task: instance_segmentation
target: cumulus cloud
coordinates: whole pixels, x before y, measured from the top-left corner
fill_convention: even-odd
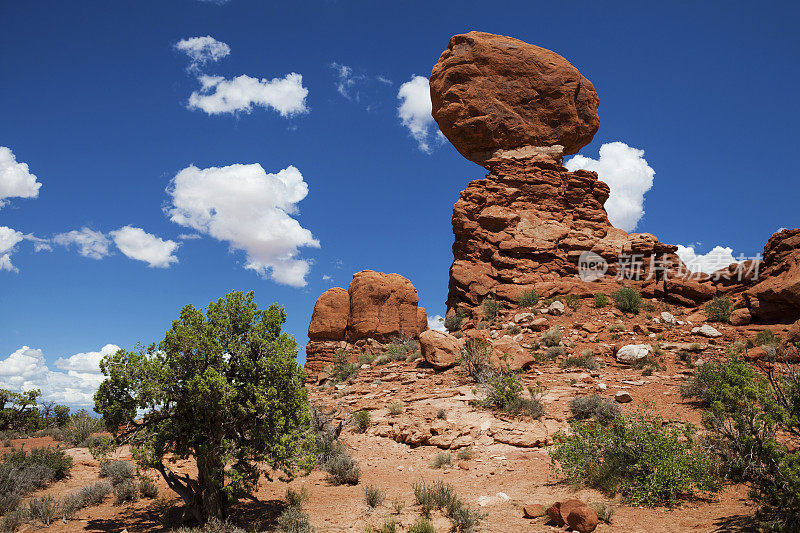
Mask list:
[[[24,234],[9,227],[4,226],[0,226],[0,271],[4,270],[14,272],[18,272],[18,269],[11,263],[11,255],[14,251],[17,244],[25,238]]]
[[[193,37],[183,39],[175,44],[175,49],[186,54],[190,60],[190,69],[196,69],[204,65],[209,62],[216,62],[230,54],[230,46],[223,42],[217,40],[210,36]]]
[[[432,110],[428,79],[421,76],[413,76],[411,80],[402,84],[399,89],[397,96],[400,101],[398,108],[398,114],[404,126],[408,128],[412,136],[417,142],[421,151],[428,153],[432,152],[431,143],[443,141],[444,137],[438,129],[431,114]]]
[[[69,232],[58,234],[53,237],[53,242],[57,244],[68,248],[72,245],[76,246],[80,255],[94,259],[101,259],[111,254],[109,248],[111,244],[111,240],[102,232],[83,227],[81,230],[74,230]]]
[[[263,276],[269,275],[276,282],[296,287],[306,286],[305,277],[309,270],[309,260],[297,259],[299,246],[319,247],[319,241],[292,216],[298,212],[297,204],[308,195],[308,187],[297,167],[290,166],[274,174],[266,172],[260,164],[236,164],[228,166],[202,169],[192,166],[183,169],[173,178],[167,191],[172,198],[172,205],[166,209],[173,222],[229,243],[232,249],[245,251],[247,259],[245,268],[254,270]]]
[[[652,188],[655,173],[644,158],[644,151],[629,146],[621,142],[604,143],[599,149],[599,159],[592,159],[578,154],[563,164],[569,171],[584,169],[597,172],[600,179],[610,186],[610,195],[605,205],[610,222],[615,226],[629,232],[634,230],[644,214],[644,194]]]
[[[66,358],[59,358],[54,365],[61,371],[54,371],[49,368],[41,350],[24,346],[0,361],[0,388],[21,392],[40,388],[44,401],[52,401],[77,407],[91,407],[93,403],[93,396],[103,377],[99,369],[99,361],[106,355],[115,353],[120,347],[108,343],[96,352],[78,353]]]
[[[178,259],[173,254],[181,244],[170,240],[164,240],[146,232],[142,229],[128,225],[109,233],[120,251],[129,258],[145,262],[151,267],[167,268],[173,263],[177,263]]]
[[[447,330],[444,326],[444,318],[440,315],[429,316],[427,318],[428,329],[445,332]]]
[[[679,244],[676,253],[691,272],[701,272],[710,274],[722,268],[727,268],[730,264],[738,262],[733,255],[733,251],[731,247],[716,246],[705,254],[697,254],[693,245],[685,246]]]
[[[16,157],[10,149],[4,146],[0,146],[0,209],[7,203],[7,198],[37,198],[41,184],[37,180],[37,176],[31,173],[28,164],[16,161]]]
[[[210,115],[241,112],[250,113],[255,105],[275,110],[284,118],[308,112],[306,100],[309,90],[302,85],[302,74],[290,73],[283,77],[270,80],[241,75],[229,80],[221,76],[201,75],[198,79],[201,84],[201,89],[192,93],[189,99],[188,108],[194,110],[199,109]]]

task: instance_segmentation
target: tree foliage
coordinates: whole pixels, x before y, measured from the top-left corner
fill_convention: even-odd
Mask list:
[[[303,372],[296,361],[296,341],[280,329],[286,318],[284,309],[276,304],[264,310],[257,308],[252,293],[232,292],[224,298],[210,304],[204,313],[191,305],[185,306],[160,343],[128,351],[123,349],[103,359],[99,367],[106,377],[95,396],[95,410],[103,415],[107,428],[123,442],[130,442],[139,468],[154,468],[184,501],[197,520],[204,523],[212,518],[226,518],[228,506],[238,498],[252,493],[262,474],[271,480],[273,472],[290,479],[298,470],[310,471],[315,461],[309,446],[309,412]],[[196,478],[171,470],[168,464],[170,457],[195,459],[198,472]]]

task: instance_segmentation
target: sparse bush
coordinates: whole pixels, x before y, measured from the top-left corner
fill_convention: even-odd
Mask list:
[[[622,409],[617,403],[601,397],[600,395],[595,394],[588,396],[580,396],[573,398],[570,402],[570,410],[575,418],[579,420],[592,418],[602,425],[607,425],[617,417],[621,415]]]
[[[568,307],[574,311],[579,309],[582,305],[582,301],[578,295],[571,294],[564,297],[563,302]]]
[[[334,452],[323,465],[323,469],[328,473],[328,478],[333,484],[340,485],[344,484],[355,485],[359,482],[361,471],[356,460],[350,456],[343,444],[339,443],[335,443],[333,447]]]
[[[135,467],[131,461],[117,460],[115,461],[108,461],[101,464],[99,475],[100,478],[109,478],[114,486],[118,485],[123,482],[133,478],[135,474]]]
[[[399,525],[395,518],[386,518],[379,529],[373,531],[380,533],[397,533],[399,530]]]
[[[562,344],[557,346],[552,346],[548,347],[545,351],[545,360],[553,361],[559,357],[564,357],[566,354],[566,349]]]
[[[298,491],[296,491],[290,488],[287,488],[286,498],[286,502],[288,506],[298,507],[302,508],[308,499],[309,498],[309,494],[305,486]]]
[[[140,495],[144,498],[154,499],[158,497],[159,491],[158,487],[154,481],[150,477],[144,476],[140,476],[139,481],[139,489]]]
[[[127,479],[114,486],[114,492],[116,499],[115,503],[118,505],[129,502],[134,502],[138,500],[139,496],[139,490],[138,483],[133,479]]]
[[[353,415],[353,419],[356,426],[357,431],[362,433],[366,431],[371,423],[371,416],[369,410],[360,410]]]
[[[58,503],[52,495],[46,495],[41,497],[31,499],[28,503],[28,514],[31,520],[38,521],[48,527],[58,515]]]
[[[288,506],[282,511],[277,520],[277,524],[279,531],[286,533],[311,533],[313,530],[310,524],[310,520],[309,515],[302,510],[302,508],[294,506]]]
[[[521,395],[523,388],[522,382],[514,372],[505,370],[495,374],[487,383],[487,398],[481,402],[484,406],[500,410],[513,415],[534,418],[538,418],[544,414],[544,409],[541,399],[541,392],[529,387],[530,398],[526,398]]]
[[[560,469],[571,482],[581,482],[610,494],[620,492],[630,504],[650,506],[664,504],[669,505],[698,492],[716,492],[721,489],[713,465],[696,440],[691,426],[687,425],[681,430],[663,424],[662,419],[649,410],[642,410],[632,415],[616,417],[608,426],[577,421],[571,424],[570,431],[550,451],[551,457],[560,464]]]
[[[111,484],[105,481],[101,481],[82,487],[75,491],[68,493],[60,502],[61,515],[66,519],[71,519],[76,512],[84,508],[100,504],[108,494],[112,492],[113,488]]]
[[[626,331],[626,327],[623,323],[620,323],[609,326],[608,331],[613,333],[614,332],[622,332]]]
[[[516,335],[520,333],[521,332],[521,328],[520,327],[516,325],[512,325],[507,328],[507,332],[511,335]]]
[[[30,519],[27,507],[20,506],[8,512],[0,518],[0,533],[13,533]]]
[[[466,373],[477,383],[485,383],[494,373],[490,361],[490,356],[492,352],[492,346],[488,341],[481,339],[469,339],[462,350],[459,360],[459,364]]]
[[[495,320],[499,312],[502,308],[502,303],[496,299],[492,297],[488,297],[483,301],[481,306],[483,310],[484,316],[487,320],[491,321]]]
[[[101,419],[93,417],[85,410],[80,410],[70,417],[70,421],[64,429],[64,436],[65,440],[75,446],[83,447],[87,447],[90,442],[89,439],[93,433],[97,433],[104,430],[104,426]]]
[[[103,435],[91,441],[88,447],[91,455],[96,460],[102,463],[107,461],[109,456],[116,450],[116,441],[110,436]]]
[[[374,509],[381,505],[385,499],[385,494],[382,490],[377,487],[368,484],[365,488],[365,502],[370,509]]]
[[[599,361],[593,356],[591,350],[585,350],[581,355],[568,357],[563,360],[560,365],[563,368],[583,368],[589,370],[595,370],[601,366]]]
[[[630,287],[623,287],[611,293],[611,297],[614,301],[617,308],[624,312],[635,314],[638,314],[643,304],[643,300],[639,291]]]
[[[476,324],[476,329],[480,330],[484,330],[488,328],[492,324],[488,321],[484,320],[480,321]]]
[[[212,518],[203,527],[194,527],[190,528],[182,527],[176,530],[176,533],[246,533],[244,530],[233,525],[226,521],[222,521],[216,518]]]
[[[42,482],[45,484],[52,480],[60,480],[66,477],[73,465],[73,459],[62,450],[54,447],[39,447],[27,452],[21,449],[8,453],[2,458],[3,464],[9,467],[16,467],[20,469],[30,469],[33,473],[44,474],[49,471],[49,476],[42,476]],[[37,488],[43,487],[43,484],[37,483]]]
[[[558,345],[562,343],[563,334],[561,328],[557,326],[555,326],[547,331],[543,332],[541,336],[542,340],[542,344],[547,347],[553,347]]]
[[[442,408],[441,408],[437,410],[437,416],[436,414],[437,419],[444,420],[446,419],[446,410]]]
[[[705,310],[707,319],[712,322],[717,322],[728,323],[733,310],[733,302],[726,295],[721,297],[716,297],[705,304]]]
[[[466,447],[462,448],[457,452],[457,458],[460,460],[468,460],[472,459],[474,450],[471,445]]]
[[[373,362],[374,366],[381,366],[387,364],[392,361],[392,359],[389,355],[385,354],[382,354],[377,357]]]
[[[596,502],[589,504],[597,513],[599,520],[605,523],[610,525],[613,520],[613,516],[615,512],[615,508],[612,503],[600,502]]]
[[[428,485],[423,481],[413,485],[413,489],[416,501],[420,505],[423,516],[421,519],[425,519],[430,516],[431,511],[438,509],[443,511],[446,516],[450,519],[453,531],[464,533],[472,533],[486,515],[475,510],[466,505],[455,493],[452,486],[441,481]],[[424,529],[414,530],[418,519],[409,531],[430,531]]]
[[[609,302],[608,298],[604,293],[598,293],[593,295],[594,308],[603,308],[607,306]]]
[[[420,350],[415,350],[417,351],[411,352],[406,356],[406,362],[413,362],[421,358],[422,357],[421,352]]]
[[[396,416],[402,414],[404,411],[404,406],[402,402],[398,401],[394,401],[388,405],[388,409],[389,413]]]
[[[422,517],[418,517],[409,529],[409,533],[436,533],[435,528],[429,519]]]
[[[779,345],[780,341],[780,337],[775,335],[771,330],[762,330],[756,334],[754,341],[754,346],[767,347],[775,346]]]
[[[534,307],[538,302],[540,298],[539,294],[533,289],[525,292],[518,298],[518,303],[519,307]]]
[[[394,514],[399,515],[400,515],[405,507],[405,502],[402,500],[398,498],[392,500],[392,510]]]
[[[444,452],[439,452],[434,458],[432,462],[432,468],[437,469],[441,468],[445,466],[450,466],[452,463],[452,457],[450,453]]]
[[[444,325],[445,329],[449,332],[452,333],[461,329],[463,321],[466,317],[466,312],[462,309],[457,309],[455,312],[449,315],[445,318]]]

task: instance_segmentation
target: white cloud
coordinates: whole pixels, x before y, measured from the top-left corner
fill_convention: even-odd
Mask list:
[[[716,246],[705,254],[697,254],[693,245],[685,246],[679,244],[676,253],[691,272],[701,272],[710,274],[722,268],[727,268],[730,264],[738,262],[733,255],[733,250],[729,247]]]
[[[358,76],[354,77],[352,67],[334,62],[331,64],[331,68],[336,72],[337,78],[336,86],[338,91],[341,95],[349,100],[353,98],[351,92],[355,87],[357,80],[362,78],[362,76]],[[360,99],[357,91],[354,96],[356,100]]]
[[[327,274],[323,274],[322,277],[322,279],[323,281],[332,282],[333,280],[332,276],[331,276]]]
[[[22,233],[5,226],[0,226],[0,271],[5,270],[13,272],[18,272],[18,269],[11,263],[11,256],[17,244],[22,241],[25,237]]]
[[[255,105],[274,109],[283,117],[289,117],[309,111],[305,101],[309,91],[302,84],[302,74],[291,73],[282,78],[275,78],[271,80],[254,78],[243,74],[230,80],[220,76],[202,75],[198,78],[202,86],[200,90],[193,92],[190,96],[188,105],[189,109],[199,109],[210,115],[241,112],[250,113]]]
[[[81,230],[74,230],[69,232],[58,234],[53,237],[53,242],[62,246],[67,247],[74,244],[78,249],[80,255],[88,258],[97,259],[101,259],[111,254],[109,248],[111,244],[111,240],[102,232],[83,227]]]
[[[274,174],[265,172],[260,164],[235,164],[230,166],[201,169],[192,165],[180,171],[171,182],[167,192],[172,196],[172,205],[167,209],[172,221],[229,243],[232,249],[245,251],[247,258],[246,268],[254,270],[263,276],[269,275],[276,282],[297,287],[306,286],[305,277],[309,270],[309,260],[297,259],[298,248],[304,246],[319,247],[319,242],[290,215],[298,213],[297,203],[308,195],[308,187],[297,167],[290,166]]]
[[[564,166],[570,171],[584,169],[597,172],[600,179],[610,186],[610,195],[605,205],[610,222],[615,226],[629,232],[633,231],[644,214],[643,204],[644,194],[652,188],[655,173],[644,158],[644,151],[629,146],[621,142],[604,143],[600,148],[597,161],[578,154],[565,162]]]
[[[62,371],[54,371],[49,368],[41,350],[24,346],[0,361],[0,388],[21,392],[33,389],[42,389],[42,399],[77,407],[91,407],[93,403],[93,396],[103,379],[99,369],[99,362],[103,356],[115,353],[120,347],[108,343],[96,352],[78,353],[66,358],[59,358],[54,365]]]
[[[398,114],[402,121],[403,125],[407,127],[418,144],[420,149],[428,154],[432,151],[431,142],[441,142],[445,139],[439,130],[431,114],[432,110],[432,105],[430,97],[429,82],[427,78],[414,75],[411,80],[402,84],[399,89],[397,97],[400,101],[398,108]]]
[[[37,198],[41,184],[37,181],[37,177],[29,171],[29,166],[25,163],[17,162],[15,156],[11,150],[4,146],[0,146],[0,209],[7,203],[7,198],[17,197],[18,198]]]
[[[128,225],[110,233],[118,249],[129,258],[145,262],[151,267],[167,268],[173,263],[177,263],[178,259],[173,254],[181,244],[170,240],[164,240],[146,232],[140,228],[133,227]]]
[[[175,49],[184,53],[190,58],[190,69],[196,69],[209,62],[216,62],[230,54],[230,48],[228,44],[217,40],[210,36],[193,37],[180,40],[175,46]]]
[[[444,318],[440,315],[429,316],[427,318],[428,329],[445,332],[447,330],[444,326]]]
[[[203,237],[199,234],[195,233],[190,233],[192,234],[180,234],[178,235],[178,239],[183,240],[195,240],[200,239]]]

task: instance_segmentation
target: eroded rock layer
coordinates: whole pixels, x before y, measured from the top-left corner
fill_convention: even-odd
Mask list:
[[[383,344],[398,338],[408,337],[417,338],[421,332],[427,329],[427,315],[424,308],[418,306],[418,293],[409,280],[398,274],[388,274],[366,270],[355,274],[348,290],[337,287],[329,289],[317,299],[308,329],[309,341],[306,347],[306,369],[309,374],[316,374],[325,366],[332,363],[338,350],[352,351],[351,358],[355,358],[357,354],[350,348],[354,346],[361,351],[380,351]]]

